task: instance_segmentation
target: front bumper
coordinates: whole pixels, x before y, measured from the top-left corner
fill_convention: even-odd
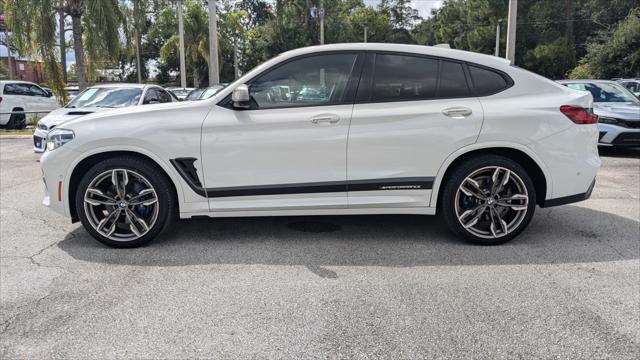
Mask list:
[[[49,131],[44,130],[37,128],[35,129],[33,136],[33,143],[34,141],[33,151],[36,153],[42,153],[45,151],[46,147],[46,141],[47,135]]]
[[[69,196],[68,188],[69,184],[69,170],[73,164],[73,160],[77,157],[78,153],[64,146],[53,151],[47,151],[42,154],[40,161],[44,185],[45,193],[42,203],[54,211],[67,217],[70,217]]]
[[[632,128],[611,124],[598,123],[599,137],[598,145],[603,146],[621,146],[640,147],[640,128]]]

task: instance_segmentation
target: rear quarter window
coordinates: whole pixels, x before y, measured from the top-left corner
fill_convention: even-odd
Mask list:
[[[486,96],[495,94],[510,87],[510,82],[501,74],[496,71],[471,65],[469,65],[469,69],[475,92],[477,96]]]

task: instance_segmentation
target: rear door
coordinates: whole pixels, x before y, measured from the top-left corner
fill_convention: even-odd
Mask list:
[[[356,99],[349,134],[347,161],[348,195],[349,207],[428,207],[435,175],[447,156],[463,146],[474,143],[481,129],[483,114],[479,100],[471,94],[466,64],[452,60],[410,54],[381,52],[369,54]]]

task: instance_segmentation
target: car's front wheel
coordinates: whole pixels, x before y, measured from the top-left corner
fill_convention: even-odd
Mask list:
[[[176,204],[169,178],[156,166],[138,157],[113,157],[100,162],[92,167],[83,177],[76,191],[76,210],[83,225],[90,234],[99,241],[109,246],[127,248],[145,245],[156,237],[174,221]]]
[[[534,184],[523,167],[511,159],[495,155],[488,155],[469,159],[462,163],[454,169],[444,187],[442,197],[441,209],[446,223],[453,232],[474,243],[486,245],[494,245],[503,243],[512,239],[525,229],[535,212],[536,196]]]

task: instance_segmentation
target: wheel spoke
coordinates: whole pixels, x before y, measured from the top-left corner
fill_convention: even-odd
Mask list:
[[[99,222],[96,228],[97,231],[108,237],[115,231],[117,223],[121,210],[119,209],[115,209]]]
[[[490,216],[491,222],[490,229],[494,237],[498,237],[497,228],[498,225],[503,233],[500,235],[506,235],[508,232],[508,228],[506,223],[501,217],[498,211],[494,208],[490,208]],[[496,225],[497,222],[497,227]]]
[[[112,172],[111,180],[113,184],[120,199],[124,199],[126,192],[126,186],[128,183],[128,177],[127,170],[121,169],[114,169]],[[121,176],[118,175],[121,174]]]
[[[135,235],[139,237],[141,236],[149,230],[149,228],[146,222],[138,217],[132,210],[126,209],[125,212],[127,218],[130,224],[130,228]],[[141,229],[138,227],[140,225]]]
[[[473,179],[469,178],[467,178],[460,187],[460,191],[461,191],[466,195],[475,197],[479,199],[485,199],[484,192],[481,188],[478,182]],[[472,186],[470,188],[465,185],[467,183]]]
[[[496,168],[492,176],[492,184],[491,195],[497,195],[508,182],[510,178],[511,172],[510,170],[502,168]],[[500,173],[504,173],[501,177]]]
[[[143,189],[138,195],[134,196],[130,199],[129,198],[128,204],[131,206],[141,205],[148,206],[157,202],[157,197],[153,189]]]
[[[104,205],[109,205],[114,206],[118,203],[115,199],[103,193],[101,190],[93,188],[88,188],[86,192],[85,198],[85,202],[95,206]]]
[[[479,220],[482,215],[485,211],[487,207],[486,205],[482,204],[473,209],[468,210],[463,213],[459,218],[465,228],[469,228],[475,225]],[[468,217],[471,216],[473,217],[470,220],[466,222],[463,220]]]
[[[527,209],[528,200],[528,196],[523,194],[516,194],[509,197],[503,198],[498,199],[496,203],[497,206],[506,207],[516,211],[522,211]],[[511,201],[521,201],[522,203],[515,204]]]

